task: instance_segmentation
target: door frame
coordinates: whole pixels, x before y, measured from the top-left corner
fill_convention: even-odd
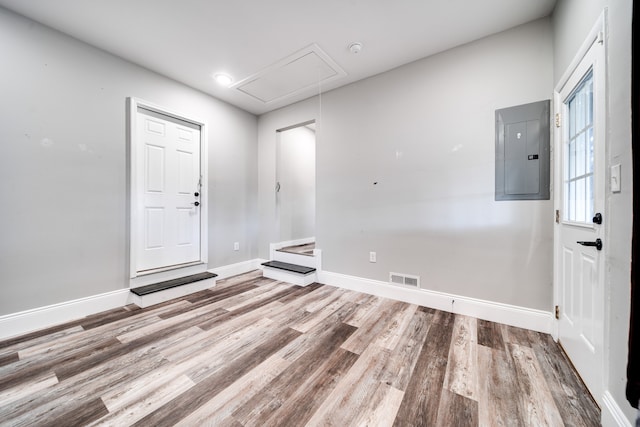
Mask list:
[[[204,121],[182,113],[152,103],[138,98],[127,97],[127,138],[129,153],[127,165],[128,191],[129,195],[127,211],[129,216],[128,227],[128,257],[129,262],[128,275],[132,282],[138,277],[146,276],[164,272],[168,272],[194,266],[203,266],[202,271],[206,270],[208,259],[208,165],[207,126]],[[139,196],[136,191],[138,183],[138,168],[137,147],[140,142],[137,136],[137,112],[139,106],[143,108],[167,116],[192,123],[200,127],[200,171],[202,178],[202,185],[200,189],[201,196],[200,215],[200,260],[195,262],[177,267],[165,267],[139,273],[137,269],[137,243],[136,238],[140,220],[137,214],[137,204],[139,200]]]
[[[315,232],[316,228],[314,224],[314,235],[300,239],[283,241],[281,230],[281,217],[280,206],[278,202],[278,198],[280,177],[279,175],[281,142],[282,133],[294,129],[307,126],[312,124],[316,125],[314,148],[314,152],[316,167],[314,179],[317,183],[317,119],[309,119],[295,124],[276,129],[275,150],[274,187],[275,219],[277,242],[270,242],[270,245],[275,245],[279,247],[305,244],[315,240],[316,233]],[[317,203],[317,186],[314,196]],[[317,204],[316,206],[316,219],[317,217]]]
[[[606,83],[607,77],[606,51],[607,47],[607,12],[606,7],[598,18],[584,41],[554,89],[554,109],[555,117],[553,129],[554,142],[552,150],[553,168],[553,177],[551,181],[555,189],[553,198],[555,216],[564,209],[563,192],[563,174],[562,176],[564,144],[564,127],[558,126],[558,115],[563,113],[563,98],[559,96],[593,45],[599,43],[603,45],[602,62],[599,75],[596,79],[601,79],[604,85],[603,102],[604,111],[594,116],[594,125],[597,121],[602,143],[605,145],[603,149],[604,155],[602,175],[600,179],[604,180],[603,203],[603,215],[605,219],[605,223],[601,230],[604,246],[608,244],[608,218],[607,214],[608,196],[607,174],[609,162],[608,140],[607,105]],[[608,359],[606,334],[608,306],[606,302],[608,291],[606,271],[601,271],[603,294],[601,299],[603,316],[599,340],[602,344],[602,364],[599,368],[602,373],[601,391],[606,392],[608,381]],[[562,266],[560,260],[562,244],[560,227],[562,221],[561,217],[555,219],[554,226],[553,269],[554,287],[554,306],[558,307],[561,302],[561,286]],[[552,335],[555,341],[559,341],[559,319],[554,319],[552,330]],[[602,408],[603,396],[592,396]],[[606,269],[607,254],[603,251],[604,260],[602,270]]]

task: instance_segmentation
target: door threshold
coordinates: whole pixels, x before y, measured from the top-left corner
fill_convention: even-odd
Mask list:
[[[144,275],[154,274],[167,271],[177,270],[182,268],[200,265],[203,265],[204,263],[200,261],[195,262],[180,264],[159,268],[148,270],[140,271],[136,273],[138,275],[135,277],[146,276]]]
[[[131,288],[143,286],[161,281],[177,279],[177,278],[200,273],[206,272],[208,267],[207,263],[200,262],[194,263],[182,264],[160,269],[151,270],[143,272],[139,272],[137,276],[129,279],[129,287]]]

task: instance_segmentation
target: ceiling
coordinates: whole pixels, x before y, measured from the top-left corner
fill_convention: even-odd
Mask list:
[[[223,2],[219,0],[0,0],[0,5],[147,68],[169,77],[255,114],[261,114],[309,97],[391,69],[396,67],[551,14],[557,0],[232,0]],[[217,73],[226,73],[234,79],[231,87],[222,87],[211,76]],[[349,45],[359,41],[363,47],[359,54],[350,53]],[[318,68],[321,83],[307,74]],[[248,88],[270,96],[252,96]]]

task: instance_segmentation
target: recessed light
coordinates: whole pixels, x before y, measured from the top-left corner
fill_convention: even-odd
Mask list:
[[[226,74],[220,73],[214,75],[214,78],[218,84],[219,84],[226,87],[230,86],[233,81],[232,77]]]

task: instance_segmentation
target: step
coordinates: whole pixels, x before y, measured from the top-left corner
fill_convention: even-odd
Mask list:
[[[264,265],[262,266],[278,269],[300,274],[305,275],[315,272],[316,270],[315,268],[299,265],[278,261],[269,261],[261,264]]]
[[[204,272],[176,279],[169,280],[144,286],[133,288],[131,290],[135,295],[141,296],[184,285],[200,281],[217,277],[216,273]]]
[[[262,264],[263,268],[263,276],[269,278],[301,286],[306,286],[316,281],[317,276],[315,268],[294,264],[278,261],[269,261]]]
[[[133,288],[129,289],[133,294],[133,302],[137,305],[143,308],[175,298],[183,296],[215,286],[216,273],[204,272],[179,278]]]

